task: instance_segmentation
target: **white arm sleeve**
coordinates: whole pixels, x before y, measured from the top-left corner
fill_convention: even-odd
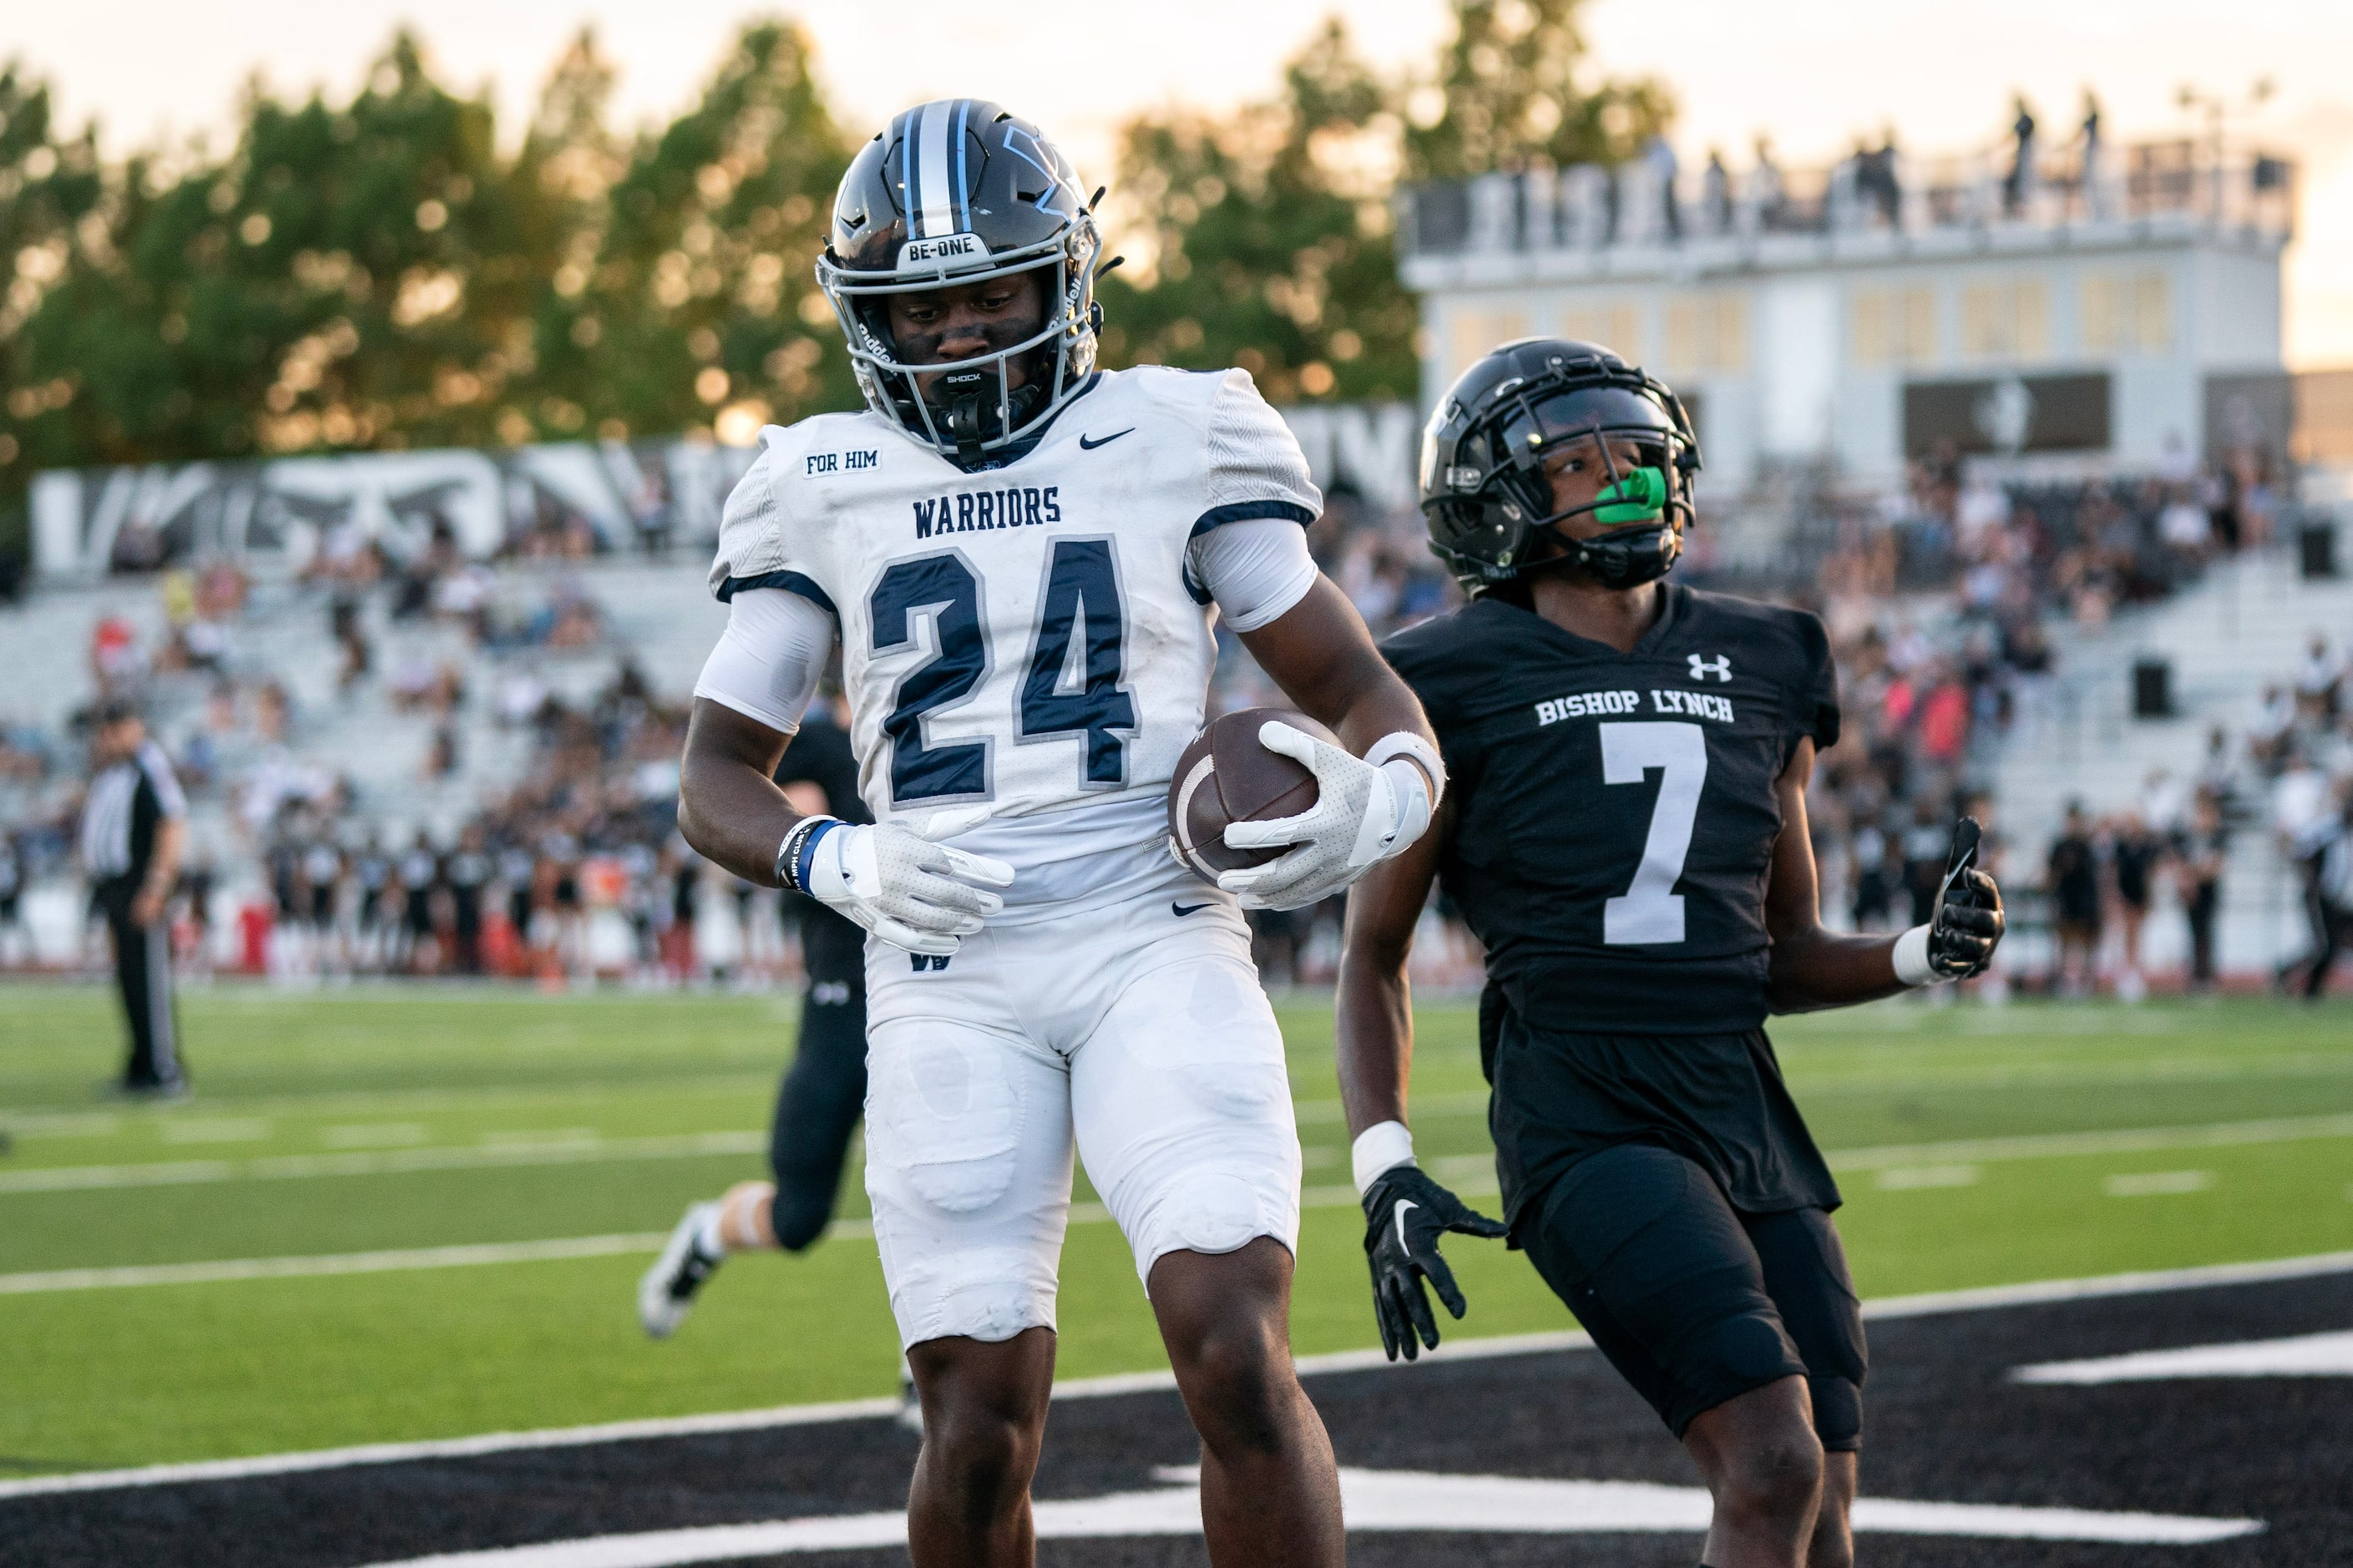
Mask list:
[[[833,616],[804,595],[779,587],[739,590],[731,599],[728,625],[697,679],[693,696],[720,703],[783,734],[796,733],[831,651],[837,632]]]
[[[1229,523],[1197,537],[1188,545],[1188,563],[1192,574],[1211,595],[1228,625],[1238,632],[1256,631],[1272,622],[1303,600],[1318,575],[1301,524],[1284,518],[1263,518]]]

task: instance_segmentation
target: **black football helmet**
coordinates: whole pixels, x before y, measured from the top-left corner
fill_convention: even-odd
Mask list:
[[[1575,564],[1608,587],[1633,586],[1663,576],[1682,552],[1682,531],[1693,519],[1692,479],[1702,465],[1695,435],[1681,402],[1668,386],[1599,345],[1569,340],[1532,338],[1504,344],[1471,365],[1448,390],[1425,429],[1420,459],[1420,499],[1433,549],[1472,595],[1540,570]],[[1611,481],[1587,505],[1555,512],[1547,465],[1572,450],[1594,456]],[[1556,531],[1556,523],[1589,510],[1609,528],[1593,540],[1576,541]],[[1631,440],[1638,458],[1626,465],[1613,447]]]
[[[816,266],[818,283],[837,311],[860,385],[871,408],[923,441],[967,465],[1034,432],[1083,384],[1094,367],[1101,311],[1092,296],[1102,243],[1087,195],[1070,160],[1033,125],[985,100],[951,98],[901,112],[855,156],[839,188],[826,251]],[[1049,273],[1047,316],[1039,330],[967,359],[916,365],[902,363],[888,323],[887,297],[1031,271]],[[1028,378],[1017,388],[1008,370],[1022,363]]]

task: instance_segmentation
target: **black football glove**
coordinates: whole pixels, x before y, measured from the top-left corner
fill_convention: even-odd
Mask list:
[[[2006,927],[1999,887],[1988,873],[1971,867],[1961,870],[1946,886],[1931,923],[1927,945],[1927,962],[1937,975],[1953,981],[1976,976],[1987,968]]]
[[[1377,1320],[1388,1360],[1418,1358],[1417,1331],[1422,1345],[1434,1350],[1440,1342],[1438,1327],[1422,1288],[1426,1278],[1455,1320],[1462,1319],[1468,1307],[1439,1247],[1440,1237],[1449,1232],[1497,1239],[1508,1234],[1505,1226],[1473,1210],[1417,1166],[1403,1163],[1382,1173],[1361,1197],[1368,1226],[1366,1239]]]

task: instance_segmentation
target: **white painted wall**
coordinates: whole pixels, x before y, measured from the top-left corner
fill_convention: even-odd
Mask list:
[[[1841,366],[1841,287],[1827,277],[1797,277],[1767,280],[1757,288],[1756,302],[1759,355],[1757,369],[1761,399],[1760,446],[1765,456],[1799,458],[1818,454],[1831,445],[1832,420]]]
[[[1743,485],[1763,458],[1833,452],[1851,474],[1887,476],[1901,470],[1902,387],[1906,378],[1989,374],[2004,370],[2106,372],[2113,378],[2112,458],[2129,467],[2157,463],[2173,433],[2193,452],[2202,450],[2203,378],[2210,374],[2280,368],[2282,338],[2277,250],[2184,226],[2156,237],[2119,224],[2102,236],[2055,235],[2041,248],[2006,243],[1972,249],[1886,245],[1867,257],[1818,254],[1800,264],[1765,257],[1763,270],[1706,272],[1695,278],[1617,271],[1543,282],[1533,278],[1431,283],[1426,295],[1425,410],[1451,380],[1451,351],[1462,312],[1520,318],[1530,332],[1559,332],[1563,321],[1623,304],[1636,309],[1642,342],[1613,345],[1639,358],[1662,347],[1667,303],[1691,289],[1744,295],[1753,339],[1746,371],[1688,377],[1705,400],[1704,445],[1714,487]],[[1965,361],[1959,355],[1963,291],[1973,283],[2025,277],[2042,279],[2050,304],[2049,352],[2030,363]],[[2084,283],[2093,277],[2153,270],[2168,275],[2173,330],[2163,351],[2090,351],[2084,342]],[[1855,365],[1848,339],[1853,290],[1926,286],[1934,292],[1938,327],[1935,354],[1906,366]]]

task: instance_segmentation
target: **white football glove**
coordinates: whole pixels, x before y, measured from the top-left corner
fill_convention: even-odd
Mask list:
[[[1402,731],[1385,737],[1362,759],[1281,721],[1268,721],[1258,731],[1261,744],[1307,767],[1317,778],[1319,799],[1305,812],[1272,821],[1231,823],[1223,832],[1226,845],[1240,849],[1295,845],[1289,852],[1263,865],[1224,873],[1216,880],[1246,909],[1290,910],[1310,906],[1344,889],[1367,868],[1405,849],[1426,830],[1435,806],[1431,780],[1443,788],[1443,766],[1435,750],[1419,736]]]
[[[895,822],[867,826],[843,825],[826,830],[813,849],[806,880],[808,893],[884,942],[914,953],[945,957],[957,952],[962,938],[980,931],[986,917],[1000,912],[1004,902],[992,889],[1010,886],[1016,872],[1008,863],[931,842],[973,826],[968,813],[954,812],[936,815],[920,833]]]

